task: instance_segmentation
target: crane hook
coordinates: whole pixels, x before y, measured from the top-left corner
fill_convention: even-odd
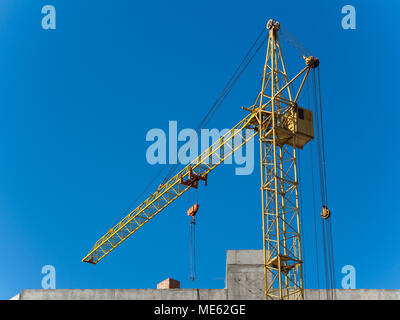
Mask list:
[[[190,228],[190,235],[191,255],[191,274],[189,278],[192,281],[194,281],[196,277],[196,271],[195,250],[195,224],[196,226],[195,216],[198,211],[199,207],[199,203],[197,203],[192,206],[191,206],[187,212],[187,215],[191,217]]]

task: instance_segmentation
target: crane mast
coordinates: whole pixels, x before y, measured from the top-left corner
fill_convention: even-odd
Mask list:
[[[289,79],[278,34],[280,27],[279,21],[269,20],[267,26],[269,32],[266,58],[263,73],[261,90],[251,108],[243,108],[250,113],[227,133],[168,181],[98,240],[82,261],[96,264],[130,236],[188,190],[190,188],[197,188],[200,180],[207,182],[207,175],[226,159],[258,134],[259,138],[261,178],[262,230],[263,238],[265,299],[304,299],[302,242],[298,182],[297,149],[301,149],[314,138],[313,117],[312,112],[298,105],[298,100],[311,69],[318,67],[320,61],[312,56],[301,56],[305,61],[305,67],[293,77]],[[296,91],[293,83],[300,82]],[[237,137],[241,138],[239,143],[234,143]]]
[[[311,68],[318,66],[318,59],[311,57],[305,58],[306,66],[294,78],[289,80],[278,35],[280,24],[270,19],[267,26],[269,33],[268,45],[261,90],[251,110],[257,114],[257,126],[259,134],[261,177],[261,192],[264,264],[265,299],[304,299],[303,278],[303,260],[301,246],[301,231],[299,202],[297,156],[297,148],[301,148],[313,138],[312,113],[308,110],[298,107],[297,102]],[[291,88],[291,84],[297,79],[303,77],[297,93]]]

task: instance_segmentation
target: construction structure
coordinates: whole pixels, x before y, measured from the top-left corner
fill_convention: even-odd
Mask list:
[[[57,289],[51,290],[37,289],[23,290],[11,299],[18,300],[261,300],[265,299],[264,292],[263,279],[264,275],[263,258],[263,250],[228,250],[226,261],[226,273],[225,288],[219,289],[186,289],[178,288],[164,289],[163,286],[159,289]],[[400,290],[352,289],[336,289],[336,295],[338,300],[400,300]],[[323,300],[327,299],[327,294],[326,290],[313,289],[304,289],[304,298],[307,300]]]
[[[281,27],[278,21],[269,20],[266,29],[268,30],[265,61],[261,88],[254,104],[248,108],[243,108],[248,113],[241,121],[178,173],[160,185],[156,191],[99,239],[82,261],[87,263],[96,264],[169,205],[191,188],[198,189],[202,180],[206,185],[208,175],[235,152],[241,148],[258,134],[260,150],[261,192],[263,235],[263,279],[258,279],[263,285],[264,299],[304,299],[302,240],[299,198],[299,184],[297,152],[314,138],[314,123],[313,112],[304,106],[298,105],[304,86],[311,72],[319,67],[319,60],[311,55],[300,54],[304,65],[293,78],[289,77],[279,36]],[[323,190],[322,195],[323,219],[329,219],[330,212],[327,206],[326,196]],[[317,123],[319,129],[322,123]]]

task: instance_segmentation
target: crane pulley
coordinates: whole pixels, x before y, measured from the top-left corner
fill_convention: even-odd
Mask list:
[[[322,219],[326,219],[325,220],[329,218],[331,213],[330,214],[330,209],[329,211],[328,207],[324,206],[323,205],[321,215]]]

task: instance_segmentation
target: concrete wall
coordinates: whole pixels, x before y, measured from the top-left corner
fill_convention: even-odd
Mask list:
[[[20,300],[226,300],[226,289],[165,289],[161,290],[153,289],[56,289],[54,290],[22,290],[20,296]]]
[[[263,250],[227,250],[226,281],[227,299],[232,300],[247,300],[245,299],[255,300],[264,299],[264,280],[263,257]]]
[[[165,289],[161,290],[153,289],[86,289],[24,290],[11,299],[16,300],[260,300],[264,299],[264,281],[263,258],[262,250],[227,250],[226,278],[226,285],[225,289]],[[388,290],[358,289],[352,290],[336,289],[336,299],[341,300],[378,300],[382,299],[395,300],[400,300],[400,290]],[[312,289],[305,289],[305,299],[310,300],[326,299],[326,293],[324,290]]]

